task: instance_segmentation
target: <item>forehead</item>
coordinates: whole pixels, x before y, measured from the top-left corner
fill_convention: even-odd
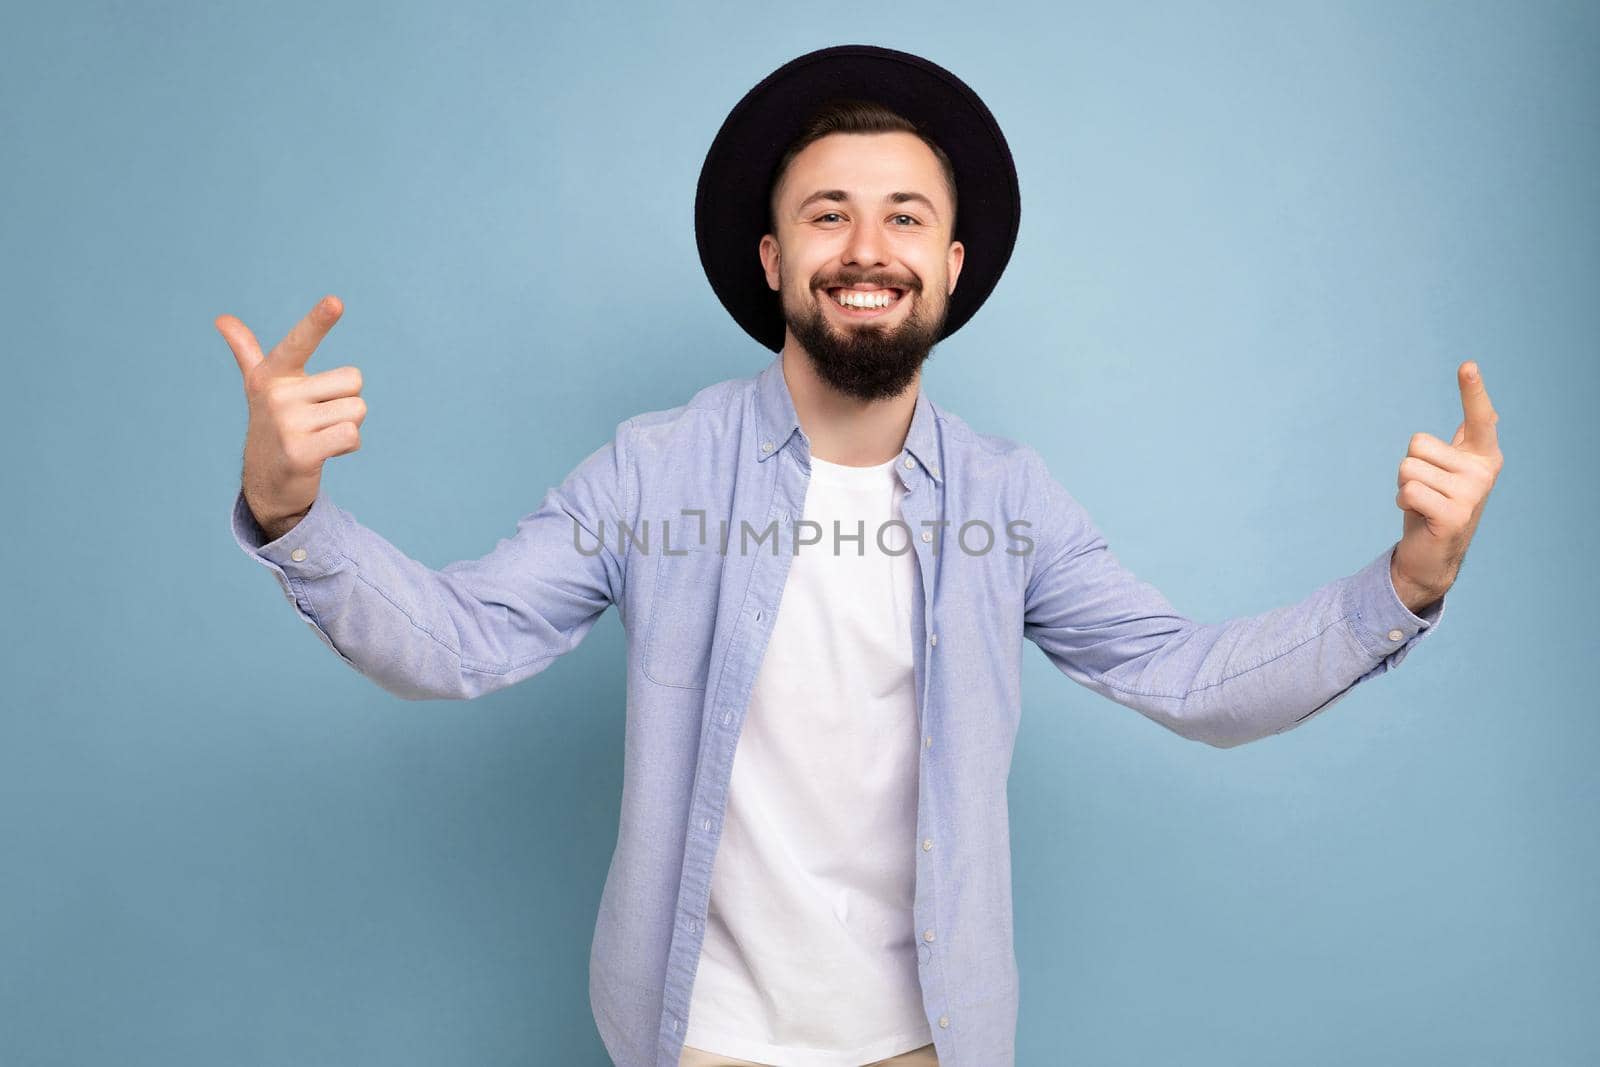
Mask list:
[[[838,133],[827,135],[810,144],[794,157],[785,175],[780,195],[784,203],[793,203],[821,188],[840,188],[859,198],[875,201],[891,192],[912,190],[925,193],[937,203],[949,207],[942,169],[931,149],[915,134],[896,131],[870,134]]]

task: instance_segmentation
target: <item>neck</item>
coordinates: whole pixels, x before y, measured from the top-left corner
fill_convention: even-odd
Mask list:
[[[920,368],[902,395],[878,401],[864,401],[838,391],[819,376],[809,356],[790,334],[781,352],[783,373],[801,427],[810,442],[812,455],[833,463],[850,466],[871,466],[890,461],[905,445],[920,388]]]

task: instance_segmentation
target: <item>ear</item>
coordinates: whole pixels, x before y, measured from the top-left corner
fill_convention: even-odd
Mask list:
[[[764,234],[759,243],[759,254],[769,288],[775,291],[780,290],[779,277],[779,269],[781,265],[781,250],[775,237],[771,234]]]
[[[953,241],[947,254],[947,270],[949,278],[949,293],[953,292],[964,261],[964,245],[958,241]]]

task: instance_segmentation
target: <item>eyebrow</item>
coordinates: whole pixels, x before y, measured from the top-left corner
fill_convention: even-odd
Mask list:
[[[896,204],[915,202],[922,203],[937,221],[939,217],[937,210],[929,198],[918,192],[905,191],[887,194],[884,200]],[[838,202],[847,202],[851,199],[847,191],[837,189],[815,191],[798,205],[796,213],[802,211],[811,203],[818,200],[828,200]]]

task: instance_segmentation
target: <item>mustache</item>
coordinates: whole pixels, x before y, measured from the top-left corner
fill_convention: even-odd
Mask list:
[[[864,276],[850,279],[836,279],[815,287],[824,290],[836,287],[851,287],[859,284],[863,284],[886,288],[896,288],[906,291],[920,291],[920,283],[914,280],[904,280],[881,277]]]

